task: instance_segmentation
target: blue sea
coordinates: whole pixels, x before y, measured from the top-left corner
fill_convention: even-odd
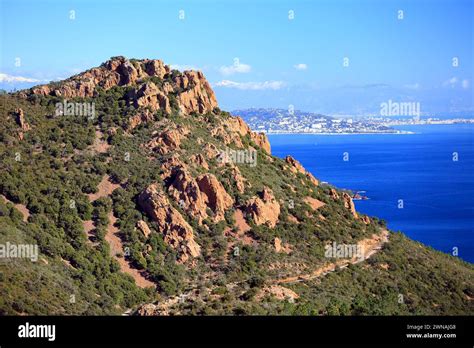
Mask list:
[[[409,237],[447,253],[452,253],[457,248],[458,256],[470,262],[474,261],[474,125],[421,125],[417,126],[401,126],[397,129],[415,132],[412,134],[318,135],[269,135],[273,154],[281,158],[290,155],[298,160],[321,181],[326,181],[337,187],[358,191],[364,191],[369,200],[355,201],[357,210],[369,215],[385,219],[391,230],[401,231]],[[343,161],[344,153],[349,156],[348,161]],[[400,203],[399,199],[403,201],[403,207],[399,209]]]

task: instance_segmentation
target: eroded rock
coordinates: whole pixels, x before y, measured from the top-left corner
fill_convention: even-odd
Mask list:
[[[140,206],[158,226],[158,230],[164,235],[164,241],[178,251],[179,256],[178,263],[185,263],[190,257],[195,258],[200,255],[200,246],[195,242],[192,228],[183,217],[170,203],[165,193],[159,188],[158,184],[152,184],[145,189],[138,197],[138,203]]]
[[[279,217],[280,211],[280,205],[274,196],[272,191],[268,187],[264,187],[263,191],[259,195],[252,198],[247,202],[245,212],[250,215],[256,225],[266,224],[270,227],[275,227]]]
[[[357,219],[358,217],[358,215],[356,211],[354,203],[350,195],[343,191],[342,198],[344,202],[344,206],[348,209],[349,209],[353,216]]]

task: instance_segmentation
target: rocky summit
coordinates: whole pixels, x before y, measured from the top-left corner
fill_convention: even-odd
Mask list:
[[[63,98],[88,97],[96,97],[101,89],[105,91],[117,86],[133,86],[127,93],[127,103],[136,107],[148,107],[153,111],[160,109],[167,113],[171,113],[171,103],[175,102],[178,109],[182,112],[187,114],[195,112],[202,113],[210,112],[218,105],[213,91],[201,72],[187,71],[178,74],[160,60],[129,60],[123,57],[113,57],[99,67],[94,68],[54,85],[42,85],[31,89],[30,93],[43,96],[55,96]],[[176,95],[176,100],[169,100]]]
[[[176,71],[159,60],[114,57],[101,65],[66,79],[1,96],[0,151],[2,169],[0,173],[0,243],[37,244],[41,253],[36,264],[17,257],[4,265],[0,309],[2,314],[77,314],[196,315],[249,314],[322,315],[471,314],[474,291],[472,265],[408,239],[402,234],[389,231],[384,221],[356,211],[351,192],[321,182],[292,157],[273,157],[267,135],[253,132],[243,120],[219,109],[214,92],[201,71]]]

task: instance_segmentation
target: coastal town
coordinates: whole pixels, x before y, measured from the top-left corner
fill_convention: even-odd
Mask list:
[[[354,117],[347,116],[338,118],[324,115],[296,110],[253,108],[255,109],[237,110],[232,112],[232,114],[241,117],[248,123],[252,130],[272,134],[291,134],[295,133],[306,134],[408,134],[413,132],[393,128],[394,126],[411,125],[451,124],[474,123],[473,119],[458,118],[448,119],[441,119],[432,117],[420,118],[419,116],[407,118],[385,117],[380,116]]]

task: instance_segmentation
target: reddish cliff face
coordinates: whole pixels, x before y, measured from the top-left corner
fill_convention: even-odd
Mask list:
[[[290,156],[285,157],[285,162],[289,165],[289,169],[294,173],[299,173],[303,174],[316,186],[319,184],[318,180],[300,164],[297,160]]]
[[[183,263],[187,261],[190,257],[193,258],[200,256],[200,246],[194,241],[194,233],[192,228],[183,217],[170,203],[168,198],[158,185],[152,184],[141,193],[138,198],[138,202],[141,207],[157,225],[159,229],[164,235],[164,241],[179,252],[179,258],[178,262]]]
[[[98,93],[98,89],[108,90],[115,86],[130,86],[134,88],[129,95],[131,104],[138,106],[146,106],[154,110],[162,109],[165,113],[171,113],[171,99],[175,97],[180,111],[184,114],[211,112],[218,104],[214,93],[201,71],[185,71],[181,74],[174,71],[160,60],[129,60],[123,57],[114,57],[100,66],[54,84],[42,85],[34,87],[30,90],[31,94],[56,96],[68,99],[76,97],[93,97]]]

